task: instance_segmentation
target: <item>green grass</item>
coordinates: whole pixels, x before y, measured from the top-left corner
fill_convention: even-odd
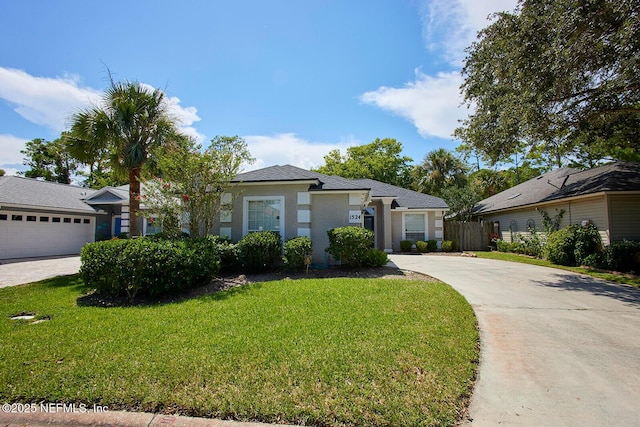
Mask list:
[[[114,409],[174,412],[196,416],[315,425],[451,425],[463,415],[472,387],[478,359],[478,335],[473,311],[463,297],[441,282],[375,279],[324,279],[290,280],[260,283],[170,304],[118,308],[78,307],[75,300],[86,291],[80,278],[74,276],[48,280],[31,285],[0,289],[0,402],[54,402],[98,404]],[[22,311],[52,318],[39,324],[9,318]]]
[[[640,287],[640,276],[626,275],[594,270],[588,268],[563,266],[554,264],[546,260],[534,258],[517,254],[492,251],[493,252],[476,252],[478,258],[483,258],[517,262],[555,268],[575,272],[618,283],[630,285],[636,287]]]

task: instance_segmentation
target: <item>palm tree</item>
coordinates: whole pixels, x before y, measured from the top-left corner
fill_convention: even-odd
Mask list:
[[[111,79],[111,85],[105,92],[102,105],[81,111],[73,115],[69,140],[75,152],[84,152],[87,160],[91,160],[96,153],[108,153],[110,165],[117,173],[127,174],[129,183],[130,236],[140,235],[138,219],[141,174],[142,168],[156,148],[172,145],[179,135],[175,122],[168,113],[164,92],[158,89],[153,89],[136,82],[115,82]]]
[[[463,186],[466,182],[466,174],[467,168],[465,164],[450,152],[443,148],[440,148],[428,153],[421,164],[415,167],[413,172],[417,190],[429,194],[440,196],[445,188],[453,186],[458,187]]]

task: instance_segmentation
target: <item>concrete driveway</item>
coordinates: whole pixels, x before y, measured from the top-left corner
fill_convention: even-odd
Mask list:
[[[0,260],[0,288],[4,287],[33,282],[61,275],[68,275],[77,273],[81,265],[79,256],[66,256],[62,257],[32,258],[24,259]]]
[[[400,268],[428,274],[449,284],[463,295],[473,307],[479,323],[481,342],[481,355],[479,373],[471,402],[469,415],[474,426],[640,426],[640,290],[554,269],[486,259],[442,256],[391,255],[390,260]]]

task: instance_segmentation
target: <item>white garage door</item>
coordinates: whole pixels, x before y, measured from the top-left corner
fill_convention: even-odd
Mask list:
[[[88,216],[10,211],[2,210],[0,214],[0,259],[65,255],[79,254],[81,247],[88,242],[94,241],[95,219]]]

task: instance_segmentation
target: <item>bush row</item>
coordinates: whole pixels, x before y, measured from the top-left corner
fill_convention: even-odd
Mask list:
[[[81,251],[81,265],[80,274],[87,285],[105,293],[126,296],[132,299],[139,295],[147,295],[152,296],[189,289],[211,279],[220,270],[220,259],[214,244],[206,239],[182,240],[161,240],[140,238],[136,239],[102,241],[85,245]]]
[[[604,247],[598,229],[592,224],[585,225],[570,225],[546,236],[540,233],[533,232],[530,236],[518,235],[513,242],[507,242],[500,240],[496,241],[498,251],[524,254],[546,259],[554,264],[568,266],[588,266],[621,272],[640,273],[640,242],[624,240],[616,242]]]
[[[421,253],[433,252],[437,250],[437,240],[429,240],[427,241],[417,241],[415,244],[417,251]],[[456,246],[454,241],[446,240],[442,242],[441,251],[446,252],[451,252],[455,250]],[[400,248],[401,252],[412,252],[413,242],[410,240],[402,240],[400,243]]]

